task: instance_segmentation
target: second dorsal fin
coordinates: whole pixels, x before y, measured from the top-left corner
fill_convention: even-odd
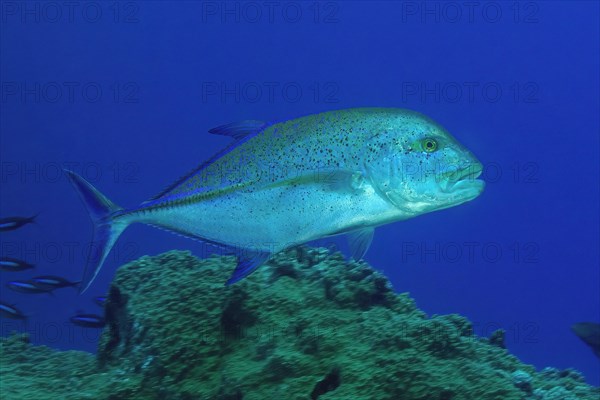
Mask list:
[[[262,121],[252,120],[246,120],[219,126],[209,130],[209,133],[214,134],[222,135],[231,137],[237,140],[243,139],[258,132],[264,128],[266,124]]]
[[[254,135],[262,131],[268,124],[261,121],[253,120],[246,120],[238,122],[232,123],[210,129],[209,133],[232,137],[236,140],[223,149],[219,151],[210,158],[167,187],[162,191],[148,200],[149,201],[155,200],[167,194],[172,191],[191,177],[200,171],[206,168],[218,159],[228,153]]]

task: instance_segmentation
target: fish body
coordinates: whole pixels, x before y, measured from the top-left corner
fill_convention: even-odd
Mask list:
[[[38,287],[31,281],[10,281],[5,285],[10,289],[17,292],[27,294],[36,294],[45,293],[52,294],[50,290]]]
[[[5,231],[10,231],[18,229],[23,226],[31,223],[35,223],[35,218],[36,220],[37,215],[30,217],[24,217],[16,216],[4,218],[0,218],[0,232]]]
[[[597,357],[600,358],[600,324],[593,322],[581,322],[572,325],[571,329],[581,340],[589,346]]]
[[[61,288],[70,287],[74,287],[78,286],[80,282],[72,282],[64,278],[58,276],[50,275],[46,275],[44,276],[37,276],[32,278],[29,282],[33,283],[37,287],[44,290],[48,291]]]
[[[34,268],[34,265],[22,260],[10,257],[0,257],[0,271],[11,272],[19,272],[25,270]]]
[[[105,326],[105,322],[104,318],[98,315],[94,314],[79,314],[70,318],[70,322],[76,325],[87,328],[101,328]]]
[[[320,396],[336,389],[340,386],[341,383],[340,372],[339,368],[336,367],[320,381],[316,384],[310,396],[312,400],[317,400]]]
[[[93,299],[94,303],[100,307],[104,307],[105,303],[106,303],[107,297],[103,296],[98,296]]]
[[[233,144],[153,198],[132,209],[121,209],[76,174],[66,171],[87,206],[97,227],[94,247],[102,249],[88,258],[82,291],[89,286],[120,233],[130,224],[139,222],[155,226],[228,249],[236,249],[238,265],[228,283],[233,283],[246,276],[276,252],[317,239],[340,234],[348,234],[353,258],[361,259],[369,247],[375,227],[461,204],[478,196],[484,188],[484,182],[476,179],[483,169],[479,161],[441,126],[423,115],[404,109],[361,108],[327,112],[273,124],[250,121],[225,125],[208,132],[234,137]]]
[[[0,303],[0,316],[11,319],[18,320],[24,320],[28,317],[24,314],[13,305],[7,303],[1,302]]]

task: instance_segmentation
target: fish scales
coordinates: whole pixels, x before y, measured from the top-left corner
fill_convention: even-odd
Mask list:
[[[353,258],[361,259],[367,251],[376,227],[461,204],[475,198],[483,191],[484,183],[477,179],[483,168],[477,159],[441,126],[423,115],[409,110],[386,108],[362,108],[327,112],[272,124],[251,120],[215,128],[212,133],[230,136],[237,141],[155,197],[136,207],[125,209],[118,207],[82,178],[71,172],[66,172],[85,203],[96,226],[95,246],[102,251],[89,258],[82,285],[83,290],[89,286],[120,233],[131,223],[145,223],[238,252],[238,265],[228,283],[233,283],[246,276],[275,252],[313,240],[339,234],[348,234]]]

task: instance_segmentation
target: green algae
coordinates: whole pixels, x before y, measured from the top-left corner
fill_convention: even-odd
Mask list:
[[[25,337],[16,335],[0,341],[0,399],[30,399],[58,398],[73,399],[291,399],[310,399],[315,386],[329,374],[339,371],[340,385],[319,396],[319,400],[352,399],[394,400],[465,399],[598,399],[600,391],[587,385],[576,371],[548,369],[540,371],[522,363],[500,346],[497,333],[492,341],[473,336],[471,322],[456,314],[427,317],[407,294],[395,294],[386,278],[365,263],[346,262],[342,254],[301,247],[276,255],[269,263],[241,282],[228,287],[222,286],[234,267],[234,258],[217,256],[202,261],[185,252],[172,251],[155,257],[144,257],[120,268],[110,288],[105,310],[108,324],[101,337],[97,357],[81,352],[62,352],[28,344]]]

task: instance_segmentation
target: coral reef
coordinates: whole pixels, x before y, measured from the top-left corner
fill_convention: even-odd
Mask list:
[[[470,321],[458,315],[426,316],[407,294],[396,294],[385,277],[363,262],[347,262],[341,254],[322,249],[300,247],[279,254],[242,282],[227,287],[223,285],[235,264],[232,257],[216,257],[200,260],[185,252],[173,251],[153,257],[144,257],[120,268],[110,288],[105,308],[106,326],[102,335],[96,357],[82,352],[62,352],[28,344],[25,336],[16,335],[0,340],[0,397],[8,399],[186,399],[252,400],[275,399],[298,400],[370,399],[374,400],[543,399],[599,399],[600,390],[586,385],[577,371],[548,369],[537,372],[530,366],[522,363],[503,348],[503,334],[499,332],[490,339],[474,337]]]

